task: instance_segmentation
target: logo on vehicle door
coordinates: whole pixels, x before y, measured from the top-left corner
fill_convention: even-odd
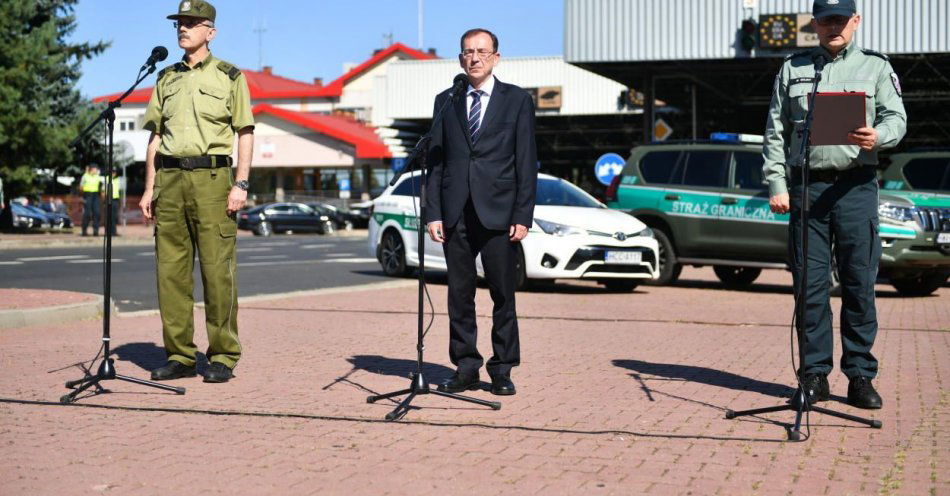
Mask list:
[[[612,236],[615,238],[620,241],[622,241],[626,240],[627,236],[622,232],[617,232]]]

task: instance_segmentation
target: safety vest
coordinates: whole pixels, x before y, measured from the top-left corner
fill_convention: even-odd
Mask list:
[[[97,193],[100,191],[102,179],[98,174],[85,173],[82,177],[80,186],[83,193]]]
[[[112,200],[119,200],[121,195],[120,194],[120,182],[119,177],[112,177]]]

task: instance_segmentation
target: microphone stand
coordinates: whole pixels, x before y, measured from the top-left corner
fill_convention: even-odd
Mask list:
[[[91,368],[84,368],[84,378],[66,382],[65,387],[74,391],[60,397],[60,403],[67,404],[74,402],[79,394],[93,386],[97,389],[94,394],[109,392],[99,384],[106,380],[119,380],[174,392],[182,396],[186,392],[186,388],[167,385],[122,375],[116,373],[110,347],[111,285],[112,245],[112,218],[115,213],[112,206],[112,180],[115,108],[120,107],[122,101],[149,75],[157,69],[152,61],[147,71],[139,76],[134,84],[120,97],[108,103],[108,107],[71,142],[70,147],[78,146],[81,142],[100,122],[105,121],[107,125],[108,152],[106,172],[106,235],[104,239],[105,247],[103,274],[103,315],[102,360],[95,375],[90,373]]]
[[[808,280],[808,236],[807,231],[810,206],[809,190],[810,138],[815,98],[824,67],[823,63],[816,67],[812,88],[808,102],[808,109],[804,125],[797,163],[792,165],[800,170],[802,193],[802,203],[799,219],[799,239],[802,253],[798,289],[795,301],[795,324],[799,348],[799,365],[804,366],[804,350],[808,339],[805,330],[805,314]],[[880,429],[883,423],[879,420],[868,419],[812,405],[808,401],[806,392],[802,384],[800,371],[795,371],[798,382],[798,388],[788,404],[740,411],[726,410],[725,419],[733,419],[739,417],[779,411],[796,411],[795,424],[788,430],[788,439],[792,441],[802,441],[801,424],[803,414],[813,411]]]
[[[421,175],[420,202],[420,214],[417,228],[418,232],[417,249],[419,264],[418,270],[417,353],[416,371],[410,374],[410,386],[405,389],[383,394],[369,396],[366,402],[372,404],[379,400],[408,394],[397,407],[385,416],[385,420],[397,420],[408,414],[409,406],[416,396],[431,394],[490,407],[494,410],[499,410],[501,406],[500,402],[488,401],[430,388],[430,386],[423,373],[424,332],[424,298],[425,284],[424,263],[426,195],[427,191],[427,171],[426,171],[428,148],[432,138],[432,133],[439,123],[448,105],[460,89],[456,88],[441,106],[428,132],[421,137],[414,148],[407,157],[406,166],[394,175],[389,185],[394,185],[405,171],[410,170],[415,163]]]

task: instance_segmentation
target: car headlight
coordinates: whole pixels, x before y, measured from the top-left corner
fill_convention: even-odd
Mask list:
[[[535,222],[545,233],[558,236],[564,236],[578,234],[586,234],[585,230],[575,227],[539,219],[534,219]]]
[[[654,233],[652,229],[648,227],[646,227],[641,231],[635,234],[635,236],[639,236],[652,238],[654,237]]]
[[[913,221],[917,208],[913,207],[894,205],[886,202],[880,204],[878,211],[880,216],[884,218],[901,222]]]

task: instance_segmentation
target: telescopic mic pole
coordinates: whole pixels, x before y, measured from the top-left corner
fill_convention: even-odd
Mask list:
[[[798,343],[799,364],[802,368],[804,361],[804,351],[808,339],[805,327],[805,312],[808,282],[808,220],[810,208],[809,186],[810,152],[810,140],[815,98],[824,67],[828,61],[826,56],[819,52],[813,56],[815,71],[811,92],[808,97],[808,108],[803,129],[797,162],[792,167],[798,170],[802,191],[799,220],[799,245],[801,249],[801,267],[798,277],[798,290],[795,296],[795,326]],[[739,411],[727,410],[724,418],[728,419],[765,413],[790,410],[796,412],[794,424],[788,431],[788,439],[794,441],[802,440],[801,423],[803,415],[807,412],[812,411],[870,426],[874,428],[882,428],[881,420],[868,419],[809,404],[807,393],[802,383],[800,371],[795,371],[798,384],[797,390],[789,403],[782,405]]]
[[[140,70],[136,82],[120,97],[108,103],[107,108],[74,139],[70,146],[77,146],[100,122],[105,121],[107,126],[108,156],[106,162],[106,195],[107,199],[105,249],[103,269],[103,317],[102,360],[96,373],[91,375],[88,370],[83,378],[66,382],[65,387],[74,390],[60,398],[60,403],[67,404],[73,402],[79,394],[91,387],[96,387],[96,394],[108,391],[99,384],[103,381],[117,379],[185,395],[185,388],[166,385],[122,375],[116,373],[111,355],[111,338],[110,334],[111,320],[112,219],[115,214],[112,205],[112,182],[115,108],[121,106],[121,102],[150,74],[156,70],[155,64],[167,58],[168,52],[165,47],[159,46],[153,49],[151,54]]]
[[[394,175],[389,185],[395,185],[403,173],[415,167],[421,176],[419,220],[417,226],[417,251],[419,263],[418,273],[417,370],[410,375],[410,384],[409,388],[383,394],[368,396],[367,403],[374,403],[378,400],[407,395],[396,408],[385,416],[385,420],[398,420],[406,414],[413,399],[418,395],[433,394],[461,401],[487,406],[498,411],[501,407],[500,402],[488,401],[452,393],[432,389],[423,374],[424,331],[424,300],[425,284],[424,263],[426,195],[427,191],[427,175],[426,166],[428,150],[433,131],[439,127],[444,113],[449,104],[458,101],[468,82],[466,74],[458,74],[454,79],[452,89],[436,114],[428,132],[422,136],[407,158],[405,167]]]

